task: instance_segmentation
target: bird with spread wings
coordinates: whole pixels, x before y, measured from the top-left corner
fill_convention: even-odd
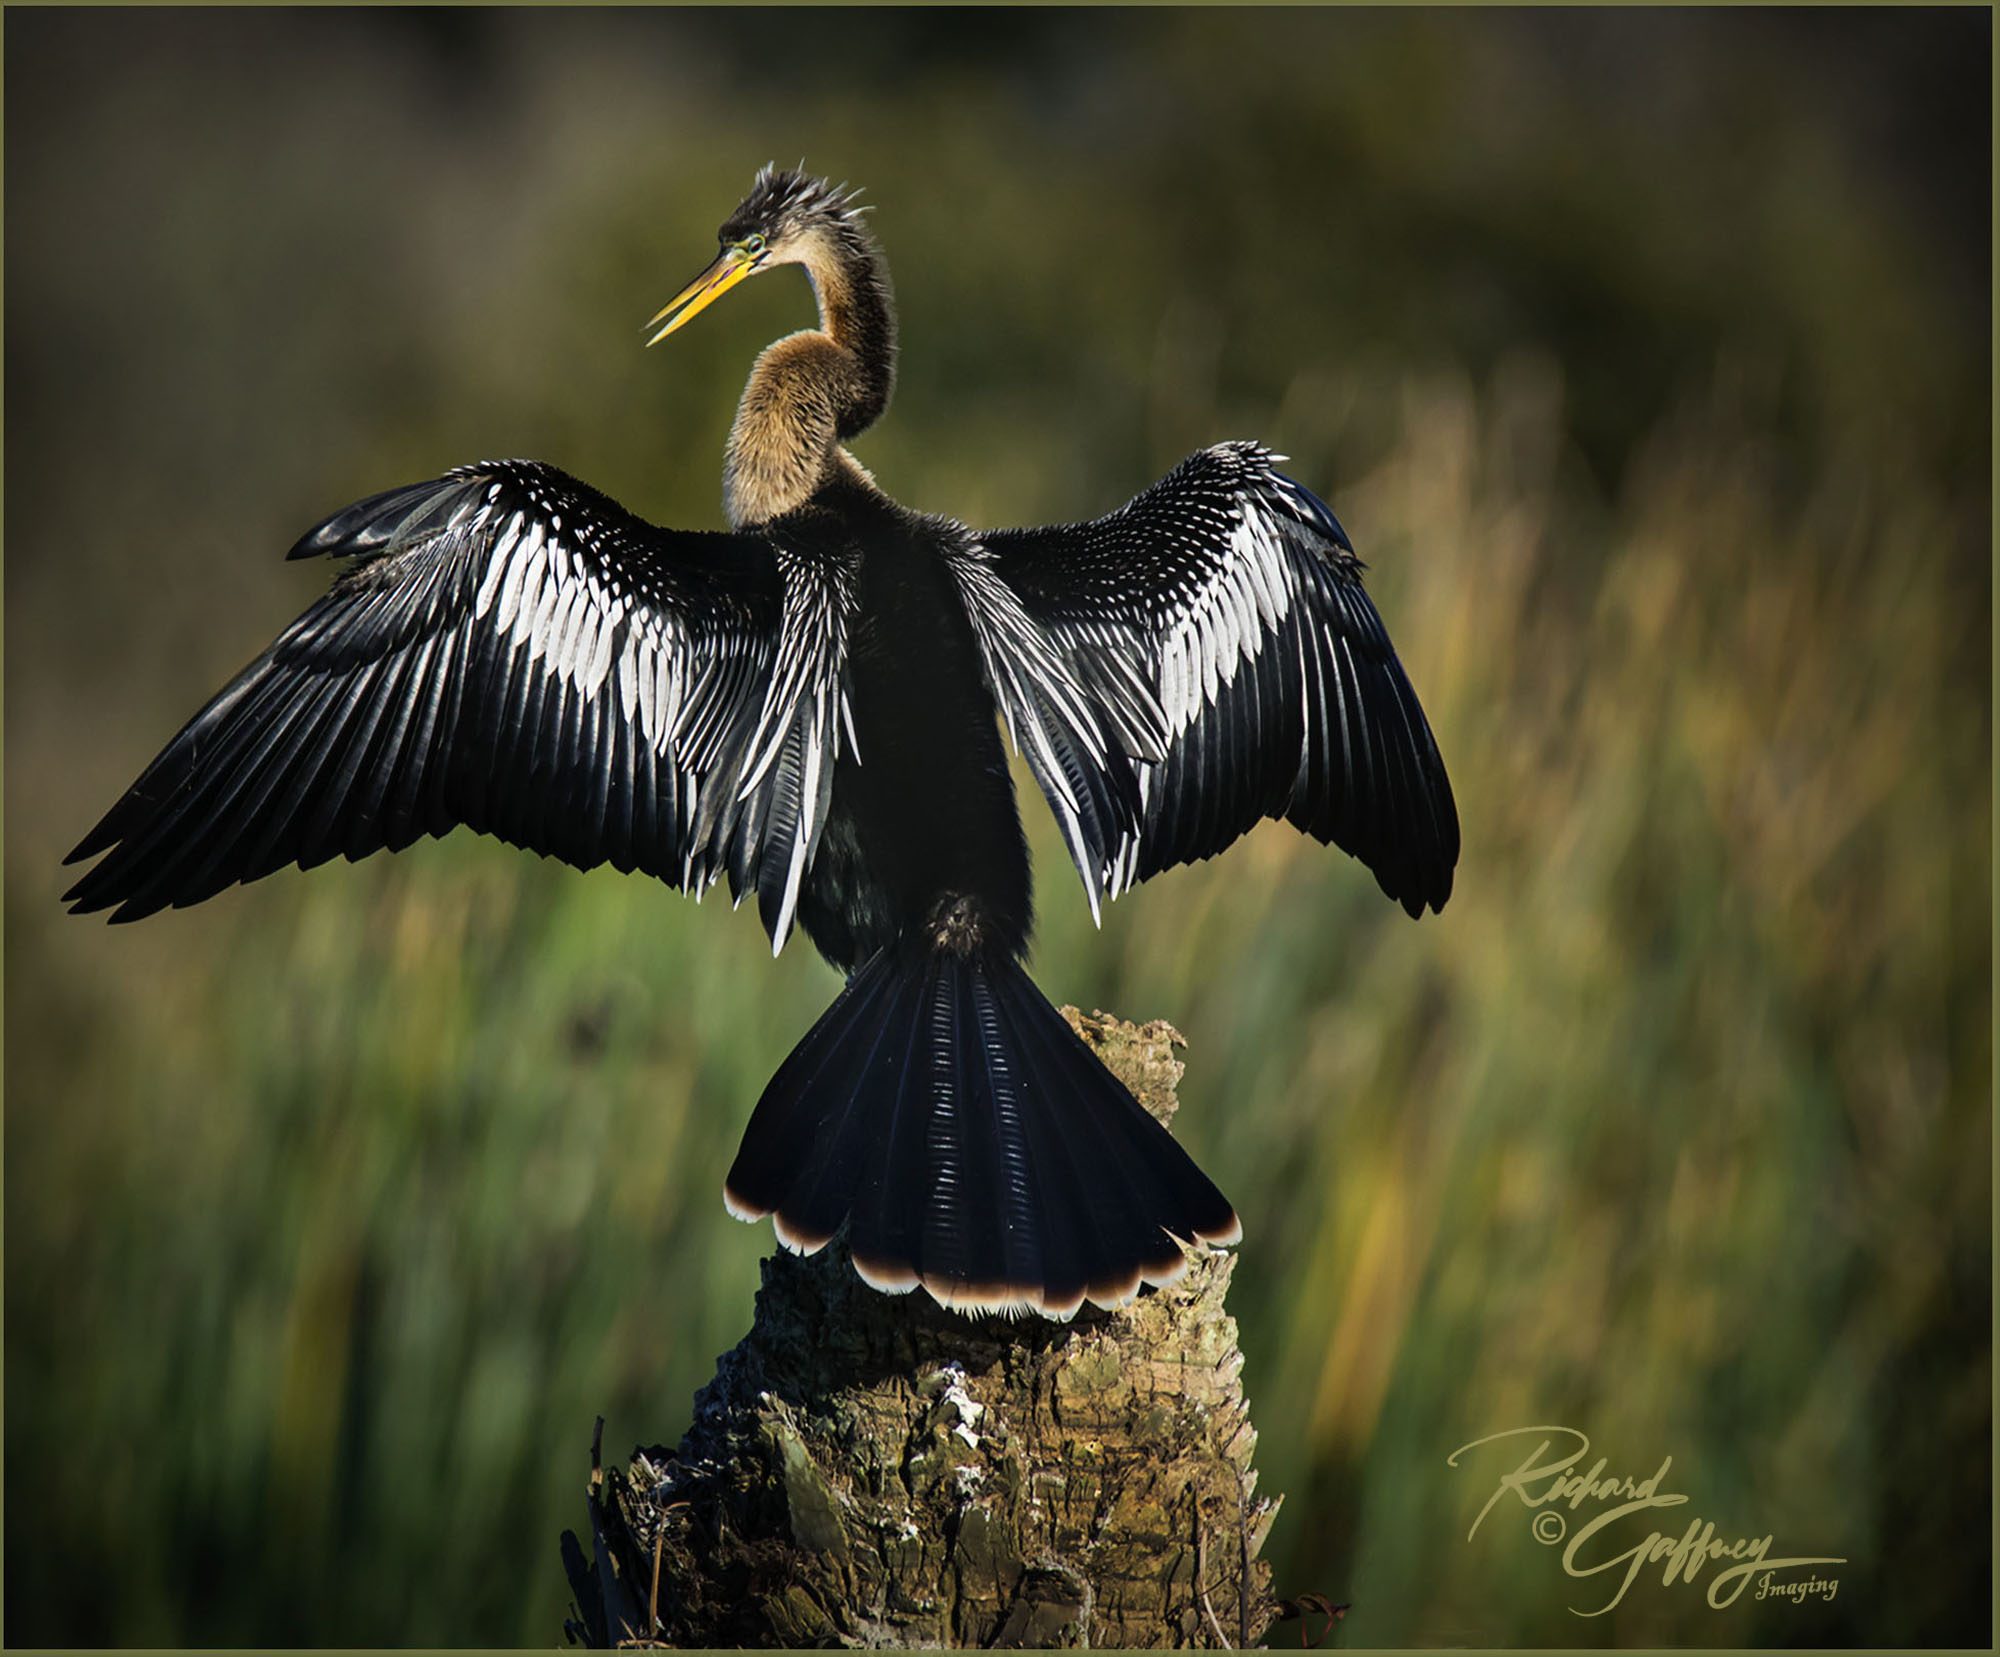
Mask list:
[[[983,531],[898,506],[846,448],[889,405],[897,336],[886,264],[851,195],[795,170],[765,169],[720,232],[717,259],[652,321],[661,339],[745,278],[787,263],[807,269],[821,322],[764,350],[743,395],[726,452],[727,532],[660,529],[549,465],[481,463],[366,499],[326,519],[291,550],[342,562],[330,589],[186,724],[71,854],[96,861],[66,894],[74,909],[129,922],[282,869],[395,849],[462,825],[586,869],[607,863],[698,893],[726,875],[738,900],[753,895],[775,953],[800,926],[848,983],[765,1088],[724,1188],[727,1207],[808,1253],[844,1233],[857,1271],[891,1293],[922,1286],[944,1305],[1068,1317],[1087,1299],[1112,1306],[1184,1269],[1186,1245],[1232,1243],[1241,1231],[1230,1203],[1078,1039],[1026,975],[1032,881],[1001,732],[1025,758],[1061,829],[1092,910],[1163,870],[1216,855],[1263,818],[1279,818],[1356,856],[1412,917],[1445,905],[1460,847],[1456,808],[1436,742],[1333,513],[1259,445],[1232,441],[1196,453],[1116,512],[1081,525]]]

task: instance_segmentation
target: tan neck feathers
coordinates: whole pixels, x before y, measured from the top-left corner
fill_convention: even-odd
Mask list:
[[[739,527],[764,522],[801,507],[839,464],[853,465],[839,445],[867,428],[886,408],[894,382],[895,326],[886,273],[879,252],[863,230],[856,228],[840,234],[825,230],[801,246],[796,259],[805,266],[818,300],[821,326],[777,341],[760,354],[745,388],[730,436],[725,471],[725,502],[731,521]]]

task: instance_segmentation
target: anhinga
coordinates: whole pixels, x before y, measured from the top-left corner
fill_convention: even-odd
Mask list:
[[[728,533],[657,529],[555,468],[519,460],[475,465],[364,500],[326,519],[291,550],[349,560],[330,590],[182,729],[71,856],[104,856],[67,894],[75,909],[131,920],[294,865],[361,856],[465,825],[587,869],[607,861],[698,893],[726,872],[780,949],[796,920],[848,984],[764,1090],[725,1186],[728,1209],[809,1253],[845,1227],[856,1268],[881,1290],[924,1288],[946,1305],[1070,1315],[1085,1299],[1113,1305],[1183,1269],[1183,1242],[1230,1243],[1241,1229],[1229,1202],[1070,1030],[1023,969],[1031,922],[1030,866],[999,726],[1025,756],[1060,825],[1092,908],[1162,870],[1216,854],[1264,817],[1281,818],[1356,855],[1413,917],[1446,902],[1460,843],[1455,807],[1438,749],[1332,512],[1254,443],[1229,442],[1192,455],[1125,506],[1093,523],[987,533],[892,502],[843,446],[883,414],[893,386],[896,326],[884,261],[849,194],[795,171],[766,168],[720,231],[720,256],[654,320],[661,339],[744,279],[787,263],[806,268],[821,325],[775,342],[757,358],[728,439]]]

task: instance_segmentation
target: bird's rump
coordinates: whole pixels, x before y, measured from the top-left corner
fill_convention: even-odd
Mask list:
[[[1275,457],[1254,443],[1229,443],[1196,453],[1120,510],[1087,524],[982,532],[980,569],[962,583],[968,605],[988,617],[981,640],[1033,632],[1036,645],[1014,649],[1015,659],[1054,664],[1030,682],[994,647],[986,661],[995,696],[1060,820],[1093,905],[1173,865],[1214,856],[1263,818],[1281,818],[1356,855],[1411,915],[1445,904],[1460,846],[1455,801],[1431,729],[1361,581],[1361,565],[1333,514],[1310,492],[1275,469]]]
[[[825,619],[843,603],[833,571],[790,558],[766,536],[658,530],[553,467],[501,461],[356,502],[302,538],[291,554],[353,559],[332,588],[182,729],[69,858],[105,855],[66,895],[77,912],[115,907],[118,921],[193,902],[281,867],[398,848],[463,824],[586,869],[607,861],[698,892],[726,869],[739,891],[776,885],[767,924],[811,851],[839,738],[834,710],[844,633]]]

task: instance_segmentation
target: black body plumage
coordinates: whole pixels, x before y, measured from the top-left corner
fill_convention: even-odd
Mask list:
[[[1445,903],[1459,847],[1455,808],[1435,743],[1332,513],[1254,444],[1198,452],[1119,511],[1087,524],[985,533],[906,510],[883,495],[840,445],[881,413],[893,380],[894,326],[885,271],[848,195],[769,168],[723,231],[723,255],[672,307],[667,331],[765,263],[805,263],[820,301],[822,329],[781,340],[759,358],[729,442],[732,533],[661,530],[552,467],[514,461],[477,465],[356,503],[309,532],[291,554],[347,560],[329,592],[187,724],[71,855],[102,858],[68,893],[72,907],[129,921],[280,869],[397,848],[462,824],[588,869],[606,861],[697,893],[725,875],[780,949],[797,923],[849,984],[765,1089],[725,1187],[732,1213],[771,1217],[789,1247],[817,1249],[845,1226],[858,1270],[885,1290],[923,1286],[945,1304],[1069,1315],[1086,1297],[1111,1304],[1181,1269],[1181,1243],[1235,1239],[1229,1203],[1078,1040],[1026,976],[1032,880],[1001,729],[1026,758],[1060,826],[1093,907],[1164,868],[1213,855],[1267,816],[1349,849],[1412,915]]]

